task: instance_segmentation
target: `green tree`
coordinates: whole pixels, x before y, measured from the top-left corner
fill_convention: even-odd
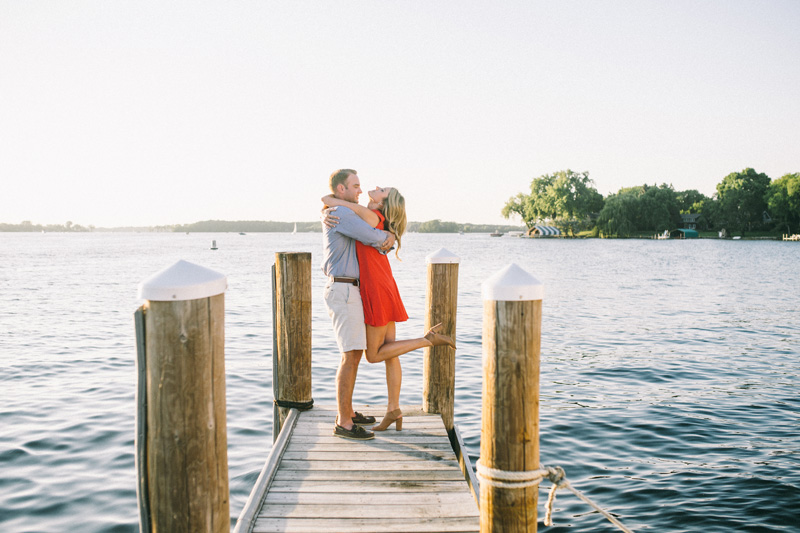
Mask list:
[[[718,224],[724,225],[731,231],[739,231],[743,236],[746,230],[751,230],[763,225],[764,215],[767,209],[767,203],[766,198],[771,179],[765,174],[757,173],[753,168],[747,168],[740,172],[732,173],[725,177],[717,186],[717,198],[719,203]]]
[[[603,206],[603,197],[595,188],[588,172],[576,173],[570,170],[565,170],[549,175],[544,175],[532,180],[529,195],[521,193],[509,199],[501,212],[506,219],[512,214],[520,216],[529,229],[539,222],[548,219],[572,233],[585,224],[591,214],[599,212]]]
[[[535,218],[530,212],[531,207],[530,202],[530,196],[520,193],[510,199],[502,209],[501,213],[504,218],[509,219],[513,215],[519,216],[523,221],[528,229],[530,230],[535,223]]]
[[[623,188],[616,194],[606,199],[604,208],[600,213],[597,224],[605,235],[625,237],[636,231],[655,231],[660,233],[677,227],[681,222],[678,196],[671,185],[650,186],[646,185]]]
[[[636,229],[635,222],[639,215],[639,205],[637,192],[629,189],[627,191],[623,189],[618,194],[612,195],[606,198],[604,206],[598,217],[597,226],[604,236],[609,236],[628,237]]]
[[[680,212],[677,196],[671,185],[662,184],[661,186],[645,187],[645,191],[639,198],[639,217],[636,230],[649,230],[654,229],[658,233],[678,227],[681,223]]]
[[[781,229],[786,228],[787,233],[793,233],[800,230],[800,173],[787,174],[771,183],[768,190],[766,199],[769,211],[773,219]]]

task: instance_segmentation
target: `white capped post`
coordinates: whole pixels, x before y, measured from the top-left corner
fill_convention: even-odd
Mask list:
[[[142,531],[185,531],[188,524],[195,524],[204,531],[219,533],[230,531],[230,521],[224,357],[224,292],[227,287],[226,277],[212,270],[184,261],[179,261],[144,281],[138,286],[138,296],[146,301],[136,313],[139,378],[137,429],[137,460],[140,527]]]
[[[460,263],[460,258],[448,250],[444,248],[440,248],[440,249],[426,256],[426,264],[456,264]]]
[[[227,280],[226,276],[207,268],[180,259],[174,264],[158,272],[138,285],[138,298],[154,301],[179,301],[205,298],[223,293],[227,288]]]
[[[458,283],[458,271],[460,258],[448,250],[442,248],[426,256],[427,265],[426,314],[425,331],[438,324],[442,324],[441,333],[456,340],[456,326]],[[441,414],[445,427],[449,432],[454,429],[455,352],[448,346],[424,347],[423,354],[423,408],[425,412]]]
[[[537,525],[537,507],[538,486],[529,484],[529,479],[515,481],[539,469],[539,377],[543,283],[517,265],[512,263],[490,277],[481,285],[484,304],[483,329],[483,371],[481,453],[478,468],[480,483],[481,532],[535,532]]]
[[[501,301],[543,300],[544,295],[544,286],[539,280],[516,264],[511,263],[487,279],[482,285],[482,300]]]

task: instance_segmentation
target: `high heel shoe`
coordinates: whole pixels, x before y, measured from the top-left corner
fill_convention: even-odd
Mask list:
[[[386,414],[379,425],[372,427],[372,431],[385,431],[393,423],[395,423],[397,432],[402,430],[402,412],[400,409],[396,409],[390,412],[388,410]]]
[[[448,345],[455,349],[457,348],[453,340],[448,336],[440,334],[439,332],[442,328],[442,324],[440,323],[431,328],[424,336],[425,339],[432,343],[432,346],[437,346]]]

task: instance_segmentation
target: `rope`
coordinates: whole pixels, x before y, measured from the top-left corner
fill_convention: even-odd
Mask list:
[[[280,407],[285,408],[292,408],[296,409],[300,411],[306,411],[312,409],[314,402],[313,398],[312,400],[305,402],[295,402],[291,401],[274,399],[274,403]]]
[[[545,467],[531,471],[507,471],[495,469],[485,466],[480,460],[476,463],[478,476],[490,485],[494,487],[519,489],[539,485],[541,481],[549,476],[552,469]]]
[[[572,487],[566,478],[565,471],[560,466],[552,467],[541,466],[539,470],[525,471],[506,471],[487,467],[479,460],[476,465],[478,478],[492,487],[519,489],[539,485],[544,478],[548,479],[552,484],[545,507],[546,511],[544,526],[553,526],[552,515],[556,492],[560,488],[566,488],[605,517],[622,531],[626,533],[634,533],[612,515],[600,507],[579,491]]]

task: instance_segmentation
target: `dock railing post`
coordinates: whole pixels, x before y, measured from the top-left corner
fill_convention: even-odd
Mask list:
[[[140,382],[137,402],[140,406],[137,418],[136,458],[139,483],[140,528],[142,532],[229,532],[230,526],[224,351],[224,292],[227,286],[226,276],[182,260],[139,284],[139,298],[147,300],[136,313]]]
[[[511,264],[486,280],[482,286],[484,306],[482,343],[483,347],[483,371],[481,451],[478,472],[481,478],[480,503],[480,532],[535,532],[537,527],[537,509],[538,485],[527,483],[518,477],[533,476],[531,472],[539,470],[539,374],[543,286],[538,280],[515,264]]]
[[[442,323],[441,333],[456,339],[456,318],[457,306],[459,257],[442,248],[426,257],[427,266],[426,314],[425,331],[438,323]],[[424,348],[423,361],[423,396],[422,407],[425,412],[441,414],[446,429],[451,432],[454,426],[455,353],[448,345]]]
[[[273,303],[274,301],[274,315],[273,392],[278,425],[273,428],[274,441],[278,434],[292,406],[302,410],[310,408],[313,404],[312,395],[311,357],[312,351],[312,302],[311,279],[311,252],[278,252],[275,256]]]

